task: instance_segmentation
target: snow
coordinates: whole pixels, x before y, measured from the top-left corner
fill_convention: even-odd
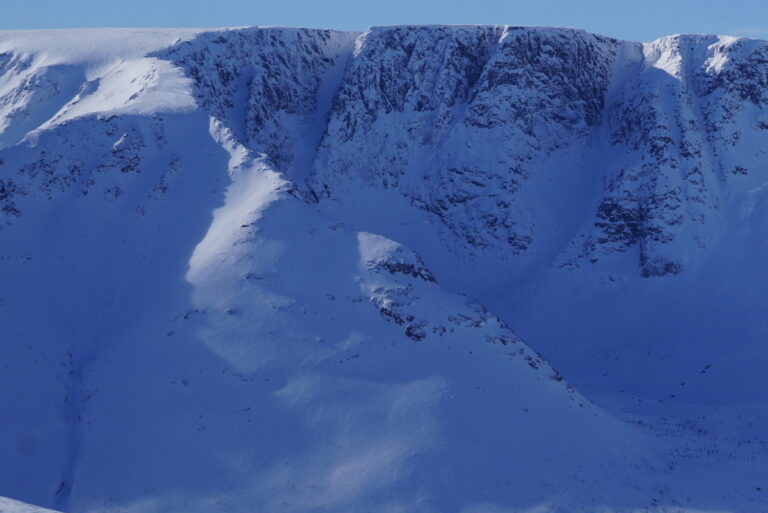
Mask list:
[[[763,370],[767,298],[757,279],[768,271],[765,129],[765,42],[718,36],[673,36],[649,43],[622,42],[577,30],[494,26],[377,27],[361,34],[303,29],[13,31],[0,36],[0,390],[0,453],[0,495],[67,512],[266,511],[466,512],[763,513],[768,474],[766,376]],[[7,499],[0,499],[0,511],[39,511]]]
[[[63,123],[77,117],[107,113],[111,115],[149,115],[162,112],[168,113],[195,109],[196,104],[191,92],[191,80],[183,75],[180,70],[167,62],[152,58],[133,61],[121,61],[100,76],[85,84],[83,90],[39,129],[45,130],[56,124]]]
[[[3,497],[0,497],[0,513],[57,513],[52,510],[41,508]]]
[[[41,67],[47,67],[61,65],[75,65],[85,67],[90,73],[86,74],[86,79],[91,80],[101,74],[101,68],[110,66],[117,61],[141,58],[151,53],[193,38],[205,30],[199,29],[61,29],[57,30],[8,30],[0,31],[0,53],[11,53],[32,57],[35,65]]]
[[[98,114],[123,115],[149,115],[160,112],[175,112],[194,109],[196,104],[191,92],[191,80],[169,62],[147,56],[151,53],[193,38],[200,31],[182,30],[136,30],[8,31],[0,33],[0,53],[12,56],[12,62],[20,63],[9,73],[4,73],[4,93],[10,96],[14,88],[18,88],[30,79],[47,81],[53,87],[53,94],[46,98],[44,106],[35,105],[35,118],[26,127],[44,130],[77,117]],[[37,99],[33,92],[26,102],[4,109],[5,137],[12,118],[19,117],[19,112]],[[11,142],[18,142],[18,134]],[[40,113],[49,119],[39,118]]]

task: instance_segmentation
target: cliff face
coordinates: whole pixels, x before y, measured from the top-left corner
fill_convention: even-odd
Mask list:
[[[247,149],[263,154],[276,169],[289,175],[310,199],[344,202],[350,186],[393,191],[424,212],[451,252],[473,255],[490,251],[504,258],[537,253],[538,241],[551,235],[538,217],[554,207],[540,191],[542,178],[567,181],[580,172],[599,184],[599,200],[557,259],[563,265],[578,265],[630,249],[642,277],[677,274],[713,238],[723,197],[742,193],[760,184],[763,139],[768,119],[764,119],[766,47],[761,41],[709,36],[673,36],[645,44],[623,42],[574,30],[513,27],[397,27],[373,29],[362,34],[309,30],[268,29],[202,33],[171,46],[141,54],[119,64],[105,64],[98,78],[87,78],[89,70],[69,62],[40,63],[44,58],[11,51],[2,54],[4,142],[7,146],[69,120],[91,114],[140,113],[197,107],[226,126]],[[10,172],[4,186],[4,211],[8,219],[18,214],[13,198],[21,187]],[[68,182],[77,171],[54,171],[61,159],[53,155],[40,160],[55,180]],[[129,79],[115,91],[120,75]]]
[[[425,211],[444,236],[447,248],[472,253],[494,250],[501,258],[536,253],[551,227],[541,225],[542,212],[557,207],[546,204],[548,194],[537,194],[545,174],[554,188],[580,171],[601,184],[597,206],[559,258],[565,266],[597,262],[600,256],[630,250],[642,277],[678,274],[714,237],[715,227],[725,214],[716,212],[732,191],[741,194],[760,183],[759,172],[762,167],[765,43],[758,41],[699,36],[674,36],[646,44],[621,42],[576,31],[515,28],[413,28],[371,31],[363,36],[342,83],[317,156],[312,188],[320,198],[342,196],[352,182],[361,182],[374,189],[394,189]]]
[[[768,271],[766,179],[768,42],[713,36],[673,36],[641,45],[574,30],[495,26],[374,28],[362,33],[293,29],[5,32],[0,39],[0,388],[14,393],[0,394],[0,494],[65,511],[528,511],[761,511],[766,460],[764,346],[768,300],[756,278]]]
[[[361,181],[372,188],[395,189],[426,213],[444,235],[446,244],[458,252],[476,253],[489,249],[508,255],[528,253],[536,237],[535,222],[528,213],[534,202],[525,200],[525,183],[559,150],[584,144],[601,120],[611,67],[619,42],[579,32],[498,27],[485,29],[413,28],[374,30],[364,36],[342,83],[320,148],[313,185],[318,196],[333,198],[346,181]]]

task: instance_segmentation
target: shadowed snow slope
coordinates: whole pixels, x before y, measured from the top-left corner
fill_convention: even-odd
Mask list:
[[[0,32],[0,463],[0,495],[67,512],[395,512],[456,513],[591,512],[764,513],[768,486],[767,373],[768,297],[759,279],[767,274],[768,42],[717,36],[673,36],[649,43],[624,42],[575,30],[494,26],[377,27],[362,33],[276,28],[209,30],[95,30]],[[0,498],[0,512],[32,511],[24,505]]]

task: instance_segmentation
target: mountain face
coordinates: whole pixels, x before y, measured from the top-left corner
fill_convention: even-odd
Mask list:
[[[760,280],[768,272],[768,42],[719,36],[672,36],[648,43],[620,41],[575,30],[496,26],[375,27],[363,33],[271,28],[216,30],[89,30],[0,32],[0,435],[0,495],[67,512],[129,512],[208,511],[497,513],[504,512],[764,512],[768,491],[768,373],[768,295]],[[0,498],[0,511],[36,511]]]

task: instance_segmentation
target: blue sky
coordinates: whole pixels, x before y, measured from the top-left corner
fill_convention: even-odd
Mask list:
[[[316,0],[9,0],[1,0],[0,29],[85,27],[205,27],[259,25],[301,26],[359,30],[375,25],[412,24],[497,24],[563,26],[584,28],[590,31],[626,39],[647,40],[674,33],[716,33],[768,38],[768,0],[580,0]]]

